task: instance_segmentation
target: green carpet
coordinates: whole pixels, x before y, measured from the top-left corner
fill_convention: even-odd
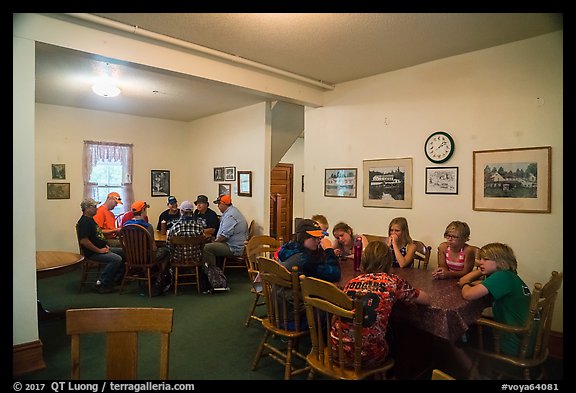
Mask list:
[[[282,380],[283,370],[281,365],[269,358],[263,358],[255,372],[250,369],[258,345],[263,335],[263,329],[257,321],[252,321],[248,328],[244,324],[253,300],[245,270],[231,269],[228,275],[230,291],[211,295],[199,295],[193,286],[181,288],[177,297],[171,292],[163,296],[150,298],[141,295],[137,283],[131,283],[122,294],[97,294],[88,289],[78,294],[79,278],[79,269],[60,276],[38,280],[38,296],[46,310],[89,307],[174,307],[174,325],[171,337],[169,378],[175,380]],[[65,331],[65,319],[39,321],[39,334],[44,346],[45,369],[27,375],[22,379],[37,380],[67,380],[70,375],[70,340]],[[91,335],[81,339],[81,379],[104,379],[105,371],[102,363],[104,339],[102,335]],[[142,334],[140,340],[139,379],[158,379],[156,352],[159,340],[152,334]],[[145,360],[153,352],[153,361]],[[295,379],[305,379],[304,375]]]

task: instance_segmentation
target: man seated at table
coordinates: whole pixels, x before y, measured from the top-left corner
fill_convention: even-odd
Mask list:
[[[116,227],[116,219],[112,211],[115,209],[118,204],[123,205],[120,195],[116,192],[110,192],[107,196],[106,201],[98,208],[96,213],[93,218],[101,229],[105,237],[108,244],[113,247],[121,247],[120,242],[117,236],[121,228]]]
[[[184,253],[184,257],[190,256],[197,257],[200,253],[200,247],[196,245],[186,245],[181,248],[175,249],[172,244],[172,239],[174,236],[189,237],[197,236],[203,234],[203,225],[194,218],[194,207],[189,201],[185,201],[180,205],[181,219],[175,222],[171,229],[168,233],[166,241],[166,245],[170,253],[170,260],[173,261],[181,259],[182,255],[175,254],[176,251]]]
[[[95,291],[99,293],[110,293],[114,291],[113,285],[121,281],[123,274],[123,251],[121,247],[109,247],[102,230],[93,218],[96,213],[98,202],[90,198],[83,200],[80,205],[83,213],[77,223],[78,237],[82,252],[85,257],[95,261],[103,262],[107,263],[94,287]]]
[[[390,273],[392,265],[392,252],[388,245],[380,241],[371,241],[365,248],[361,261],[361,274],[351,279],[344,287],[343,291],[352,298],[363,296],[364,320],[362,331],[364,336],[362,352],[362,367],[376,367],[384,363],[389,354],[389,344],[386,338],[390,315],[393,307],[397,301],[410,302],[421,304],[430,304],[430,299],[428,294],[422,290],[413,287],[406,281],[397,275]],[[345,335],[344,340],[353,340],[353,332],[352,323],[342,322],[342,328]],[[346,363],[351,363],[354,353],[345,353]],[[336,323],[332,328],[332,332],[336,332],[338,327]],[[350,349],[353,347],[344,347]]]
[[[167,202],[168,209],[162,212],[159,217],[156,229],[159,231],[162,229],[162,221],[165,221],[167,231],[171,228],[175,221],[178,221],[180,218],[180,212],[176,198],[173,196],[169,196]]]
[[[248,235],[248,225],[246,219],[238,209],[232,204],[230,195],[221,195],[214,202],[218,207],[222,214],[219,229],[213,242],[206,244],[204,248],[203,263],[210,265],[215,265],[217,257],[234,256],[242,256]]]
[[[215,235],[218,231],[220,223],[220,220],[216,212],[209,208],[209,202],[207,196],[203,195],[199,195],[194,203],[196,205],[196,209],[193,214],[194,219],[202,223],[204,228],[204,233],[207,238],[211,238],[213,240]]]

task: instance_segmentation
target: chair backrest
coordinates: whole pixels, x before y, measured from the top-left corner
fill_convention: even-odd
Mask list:
[[[79,251],[79,253],[83,256],[85,256],[83,247],[82,247],[80,243],[80,239],[78,229],[79,231],[78,224],[77,222],[75,226],[77,240]]]
[[[363,314],[362,297],[352,299],[334,284],[315,278],[301,276],[301,288],[306,310],[307,319],[309,326],[312,344],[312,350],[308,356],[308,362],[313,369],[329,377],[340,379],[363,379],[370,375],[383,372],[393,366],[393,362],[390,358],[387,363],[381,367],[368,369],[363,367],[361,354],[363,338],[362,332]],[[339,321],[346,321],[350,327],[352,338],[352,342],[345,340],[343,325]],[[351,345],[355,348],[351,351],[353,358],[348,360],[344,354],[344,347]],[[331,326],[335,327],[333,332]]]
[[[170,243],[172,248],[171,263],[175,265],[175,264],[187,266],[202,262],[202,257],[204,246],[208,239],[202,234],[198,235],[192,236],[172,236],[170,239]]]
[[[431,254],[431,246],[428,246],[421,241],[413,240],[416,245],[416,251],[414,255],[414,267],[426,270],[428,266]]]
[[[433,369],[431,377],[431,380],[456,380],[453,377],[438,369]]]
[[[274,252],[283,244],[279,240],[267,235],[258,235],[252,237],[248,242],[246,249],[248,260],[248,271],[251,281],[253,282],[259,272],[258,265],[258,257],[263,256],[273,259]]]
[[[120,240],[124,251],[125,261],[126,265],[131,265],[143,267],[149,267],[155,264],[154,243],[154,239],[150,234],[147,229],[140,225],[136,224],[127,224],[120,231]]]
[[[301,292],[297,266],[294,267],[292,271],[288,271],[283,265],[273,259],[265,257],[258,257],[258,264],[260,276],[267,307],[267,316],[262,318],[262,323],[265,328],[273,332],[286,335],[286,332],[298,332],[302,331],[302,320],[304,309]]]
[[[387,241],[388,237],[386,236],[375,235],[369,234],[363,234],[363,235],[367,240],[368,242],[375,241],[381,241],[385,243],[387,243]]]
[[[138,349],[138,333],[143,332],[155,332],[160,334],[159,374],[158,379],[164,380],[168,379],[169,367],[169,351],[170,337],[173,327],[173,308],[88,308],[84,309],[67,309],[66,314],[66,333],[71,336],[71,358],[72,362],[71,379],[80,379],[80,335],[90,333],[106,333],[106,380],[131,380],[138,379],[137,371]],[[157,379],[154,375],[144,379]],[[145,344],[151,341],[143,340]]]
[[[251,220],[248,227],[248,234],[247,241],[248,241],[254,236],[255,228],[255,220]]]

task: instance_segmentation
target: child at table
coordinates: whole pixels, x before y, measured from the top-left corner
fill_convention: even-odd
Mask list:
[[[408,225],[407,221],[405,217],[396,217],[389,223],[388,238],[388,245],[392,251],[392,266],[402,268],[413,267],[414,257],[417,247],[410,236]]]
[[[389,353],[389,344],[386,338],[389,318],[395,302],[399,301],[426,304],[430,303],[428,293],[413,287],[406,281],[397,275],[389,273],[392,265],[391,250],[383,241],[371,241],[365,248],[361,261],[361,268],[362,274],[350,280],[344,287],[343,291],[352,298],[363,295],[364,321],[362,331],[363,336],[362,361],[364,367],[374,367],[383,364]],[[353,333],[351,323],[341,322],[345,335],[344,340],[351,341]],[[332,339],[336,341],[337,321],[332,328]],[[346,353],[347,362],[351,362],[353,353]],[[347,347],[350,351],[353,347]]]
[[[432,273],[433,277],[438,279],[451,278],[459,278],[470,272],[474,267],[477,248],[466,243],[470,236],[470,228],[466,222],[456,221],[452,221],[446,228],[444,234],[446,241],[441,243],[438,248],[438,269]]]

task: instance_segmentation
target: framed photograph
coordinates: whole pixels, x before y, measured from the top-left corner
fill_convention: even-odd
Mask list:
[[[357,168],[335,168],[333,169],[325,169],[324,192],[324,196],[333,197],[338,197],[357,198]]]
[[[53,164],[51,165],[52,169],[52,179],[58,179],[62,180],[66,178],[65,168],[65,164]]]
[[[451,194],[455,195],[458,194],[458,167],[426,167],[426,177],[425,194]]]
[[[170,196],[170,171],[166,170],[151,170],[151,196],[155,197],[156,196]]]
[[[218,186],[218,196],[225,194],[226,195],[231,195],[231,184],[229,183],[219,183]]]
[[[48,182],[47,185],[47,199],[70,199],[70,183],[52,183]]]
[[[252,197],[252,171],[238,171],[238,180],[237,184],[238,190],[238,196],[243,196]]]
[[[225,167],[224,170],[224,180],[227,181],[236,181],[236,167]]]
[[[412,158],[401,158],[399,159],[389,159],[363,160],[363,207],[412,208],[412,193],[413,169]]]
[[[214,181],[224,181],[224,167],[215,167],[214,170]]]
[[[476,151],[473,152],[473,209],[483,211],[546,213],[551,213],[551,146],[539,147]]]

